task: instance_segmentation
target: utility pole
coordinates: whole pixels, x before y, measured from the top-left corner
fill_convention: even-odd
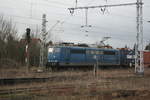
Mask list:
[[[32,14],[33,4],[32,0],[31,0],[30,5],[30,16],[32,19]]]
[[[42,19],[42,35],[41,39],[42,37],[41,42],[40,56],[40,66],[43,67],[44,67],[46,58],[45,52],[46,54],[46,43],[45,45],[46,41],[46,34],[47,36],[46,29],[46,25],[47,21],[46,18],[46,14],[43,14]]]
[[[75,3],[76,4],[75,7],[77,7],[78,1],[79,0],[76,0]]]
[[[144,74],[144,68],[143,53],[143,9],[142,11],[143,7],[142,8],[143,4],[142,0],[137,0],[137,38],[136,36],[137,40],[137,44],[136,42],[137,45],[135,51],[135,57],[136,55],[135,60],[135,73],[140,74]]]
[[[72,15],[73,14],[75,9],[76,10],[86,9],[84,10],[88,9],[101,8],[101,9],[103,8],[112,7],[127,6],[136,5],[137,7],[137,26],[136,30],[137,28],[137,33],[136,42],[137,44],[135,52],[135,73],[140,74],[144,74],[144,70],[143,57],[143,9],[142,11],[143,7],[142,8],[143,4],[142,0],[136,0],[138,1],[134,3],[130,3],[116,4],[107,5],[93,6],[78,7],[72,8],[68,8],[68,9]],[[86,23],[87,25],[87,20]]]

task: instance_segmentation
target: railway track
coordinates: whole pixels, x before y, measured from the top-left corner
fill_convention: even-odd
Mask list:
[[[79,75],[71,76],[61,75],[63,76],[59,76],[55,75],[57,76],[44,77],[40,78],[1,78],[0,81],[0,85],[4,86],[7,85],[13,85],[25,83],[40,82],[55,81],[57,82],[67,80],[76,80],[80,79],[80,76]]]
[[[43,90],[47,88],[41,87],[33,87],[31,88],[20,88],[12,89],[8,89],[0,90],[0,95],[11,94],[17,93],[15,94],[20,93],[27,91],[29,92],[30,90],[30,92],[33,91]]]
[[[81,76],[76,75],[78,76],[53,76],[49,77],[37,78],[8,78],[0,79],[0,85],[2,86],[9,85],[13,85],[25,83],[40,82],[54,81],[58,82],[56,81],[70,80],[74,80],[74,81],[82,78],[79,77]],[[145,78],[149,78],[150,75],[144,75],[144,77],[137,76],[135,75],[131,75],[130,77],[126,76],[127,77],[118,77],[120,76],[114,77],[106,77],[108,78],[104,77],[102,79],[111,80],[124,79],[122,80],[127,79],[137,78],[135,79],[142,78],[140,79]],[[83,79],[84,81],[84,78]]]
[[[48,90],[48,89],[52,91],[48,93],[51,93],[55,95],[56,94],[62,95],[60,94],[64,95],[62,94],[69,94],[70,92],[70,95],[74,95],[72,94],[75,88],[74,86],[63,86],[61,87],[48,87],[50,88],[46,87],[40,87],[24,88],[13,89],[5,90],[0,90],[0,95],[16,94],[26,92],[30,93],[28,92],[37,93],[43,91],[41,90],[45,91],[43,90]],[[149,90],[120,90],[104,91],[100,91],[96,90],[94,91],[98,94],[93,94],[93,96],[96,95],[110,95],[114,98],[128,97],[133,96],[139,96],[141,97],[148,96],[150,92]],[[90,90],[92,90],[91,88]]]
[[[50,90],[51,92],[55,94],[56,93],[63,93],[61,94],[66,93],[71,93],[75,88],[75,86],[71,85],[65,85],[61,86],[53,86],[45,87],[47,86],[42,87],[44,86],[37,87],[23,88],[9,89],[4,89],[0,90],[0,95],[15,94],[26,92],[27,92],[30,93],[28,92],[36,93],[46,90]]]
[[[5,78],[7,79],[3,78],[5,79],[0,79],[0,85],[11,85],[23,83],[27,83],[28,81],[28,83],[35,82],[45,82],[49,80],[49,78]]]

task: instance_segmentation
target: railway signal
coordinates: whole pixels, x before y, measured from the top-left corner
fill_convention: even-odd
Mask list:
[[[25,60],[27,68],[27,71],[29,71],[29,48],[30,38],[30,34],[31,30],[32,29],[28,28],[26,30],[26,42],[27,40],[26,46],[25,53],[26,51],[26,56]]]
[[[26,39],[29,44],[30,42],[30,33],[31,29],[29,28],[27,28],[26,31]]]

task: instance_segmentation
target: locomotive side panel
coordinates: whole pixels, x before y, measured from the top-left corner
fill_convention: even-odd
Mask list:
[[[101,53],[100,55],[100,50],[95,49],[91,48],[87,48],[86,51],[86,62],[87,64],[92,66],[93,65],[97,62],[95,61],[98,60],[98,62],[103,62],[101,60],[103,59],[100,59]],[[97,59],[94,58],[95,55]]]
[[[85,63],[86,55],[85,57],[86,53],[86,52],[85,48],[71,48],[70,51],[70,63],[76,65],[85,65],[86,61]]]
[[[103,58],[104,64],[109,65],[120,65],[120,54],[118,50],[105,50],[104,53],[104,57]]]

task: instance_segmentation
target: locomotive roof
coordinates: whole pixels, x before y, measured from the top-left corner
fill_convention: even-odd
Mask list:
[[[100,48],[88,47],[84,47],[72,46],[50,46],[50,47],[63,48],[72,48],[76,49],[74,48],[79,49],[85,49],[96,50],[100,49],[98,50],[109,50],[120,51],[118,49],[108,48]]]

